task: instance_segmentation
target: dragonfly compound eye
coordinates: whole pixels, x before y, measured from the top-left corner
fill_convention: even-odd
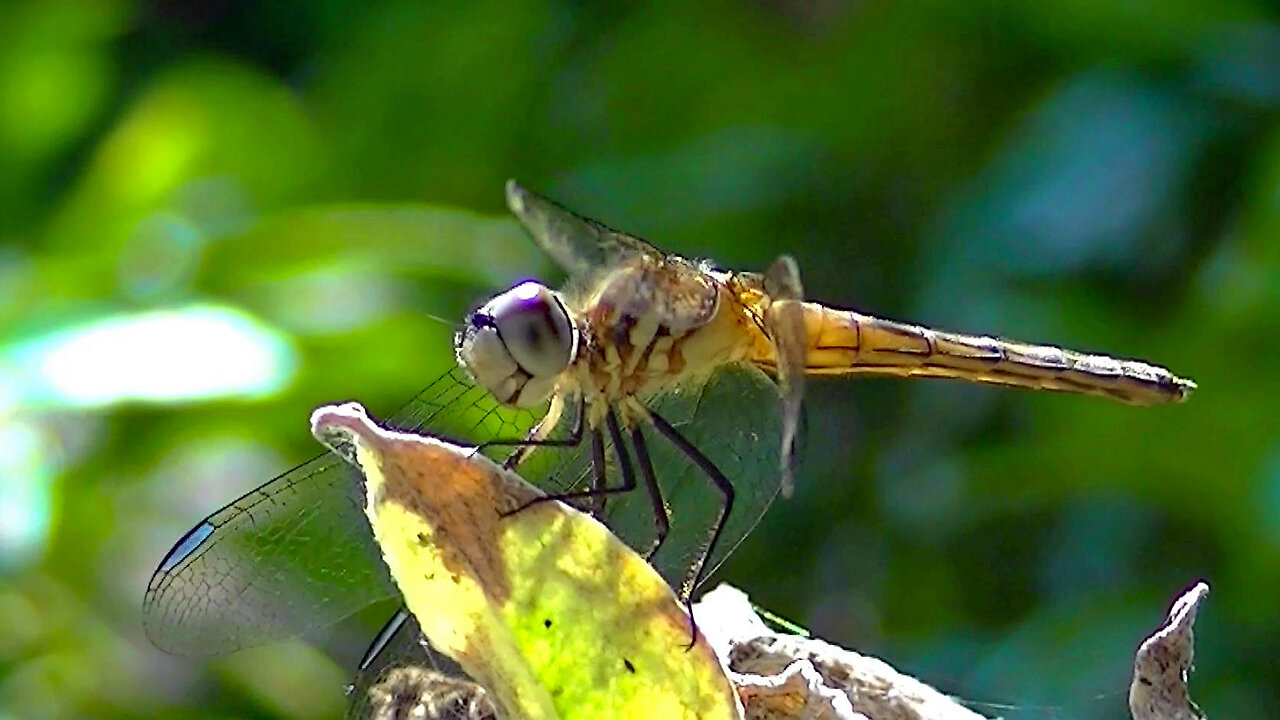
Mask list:
[[[531,407],[540,403],[554,390],[557,378],[568,366],[576,349],[577,333],[562,302],[557,295],[537,283],[526,282],[494,298],[469,316],[457,339],[457,355],[460,362],[500,403]]]
[[[553,292],[538,283],[525,282],[494,298],[486,307],[508,352],[521,369],[534,378],[549,379],[562,373],[570,364],[575,344],[575,331],[563,303]]]

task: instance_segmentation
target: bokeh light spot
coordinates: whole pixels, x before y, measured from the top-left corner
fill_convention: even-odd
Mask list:
[[[296,356],[285,336],[240,310],[215,306],[194,306],[182,309],[155,311],[112,317],[36,338],[18,345],[3,356],[18,373],[20,401],[35,406],[99,407],[125,401],[170,402],[226,397],[261,397],[277,391],[294,376]]]
[[[24,422],[0,418],[0,447],[5,449],[0,455],[0,569],[8,569],[22,564],[39,553],[46,543],[51,522],[52,490],[52,476],[42,460],[41,437],[35,428]]]

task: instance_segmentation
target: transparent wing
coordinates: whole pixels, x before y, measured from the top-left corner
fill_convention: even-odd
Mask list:
[[[512,179],[506,184],[506,195],[509,208],[535,240],[552,258],[572,276],[584,276],[599,268],[612,266],[629,256],[646,255],[659,259],[666,255],[643,240],[612,229],[597,221],[580,216],[552,201],[525,189]]]
[[[359,477],[347,464],[326,453],[278,477],[208,516],[174,546],[154,573],[143,601],[143,622],[148,635],[159,648],[178,654],[212,654],[265,643],[323,628],[395,592],[363,516]],[[654,399],[651,405],[695,444],[736,484],[737,503],[710,567],[718,565],[753,528],[778,491],[780,417],[775,386],[760,370],[736,365],[719,370],[710,380]],[[465,443],[523,437],[539,415],[502,408],[456,368],[434,382],[388,423],[404,429],[422,429]],[[677,587],[706,541],[721,499],[700,471],[656,433],[645,431],[658,479],[672,514],[669,539],[653,561],[665,578]],[[517,468],[526,479],[553,493],[585,487],[590,471],[586,442],[577,448],[540,448]],[[650,504],[641,491],[610,498],[603,520],[633,547],[648,547],[654,533]],[[563,433],[574,417],[567,412],[555,434]]]
[[[665,253],[642,239],[609,228],[597,221],[577,215],[553,202],[523,188],[514,181],[508,181],[507,196],[509,206],[537,243],[571,275],[571,286],[591,288],[615,270],[625,267],[632,271],[628,295],[635,304],[624,308],[625,312],[638,316],[652,313],[671,329],[687,330],[704,324],[714,312],[717,293],[715,283],[702,266],[677,255]],[[613,301],[619,301],[618,287],[614,286]]]
[[[654,399],[649,406],[674,425],[679,432],[713,462],[734,483],[735,504],[717,548],[706,564],[708,578],[755,527],[780,491],[779,442],[782,426],[776,385],[766,374],[752,366],[735,364],[722,367],[697,392],[672,394]],[[704,474],[682,454],[655,432],[646,431],[660,485],[672,511],[670,537],[652,561],[674,587],[681,587],[696,556],[708,542],[721,498]],[[611,509],[606,521],[613,525],[616,513],[625,508]],[[626,520],[619,515],[615,521],[621,526]]]
[[[779,469],[783,496],[790,497],[794,483],[792,468],[804,390],[805,356],[808,345],[803,305],[803,290],[797,265],[792,257],[783,255],[779,257],[764,273],[764,287],[771,301],[765,310],[764,319],[766,330],[773,343],[777,359],[776,375],[781,401],[782,420]]]
[[[162,650],[179,654],[215,653],[268,642],[327,625],[393,593],[389,577],[377,561],[376,551],[359,508],[358,485],[344,463],[328,454],[305,463],[210,515],[176,544],[153,575],[144,599],[143,620],[148,637]]]
[[[362,512],[363,502],[358,472],[328,452],[285,473],[227,505],[200,522],[170,550],[150,580],[143,603],[143,623],[149,637],[160,649],[179,654],[211,654],[269,642],[327,626],[395,592]],[[505,410],[456,368],[436,380],[388,423],[403,430],[424,428],[466,444],[496,437],[522,437],[537,417],[532,413]]]

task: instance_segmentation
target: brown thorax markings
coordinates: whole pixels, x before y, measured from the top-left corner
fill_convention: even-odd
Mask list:
[[[707,374],[721,365],[771,355],[773,346],[760,321],[760,309],[768,299],[747,274],[722,273],[680,258],[671,258],[657,267],[636,262],[616,271],[593,294],[575,320],[582,338],[577,355],[567,371],[570,383],[582,392],[587,406],[587,426],[599,428],[609,407],[617,408],[624,427],[647,419],[647,411],[640,400],[671,389],[681,382]],[[740,298],[745,296],[758,301],[747,307]]]

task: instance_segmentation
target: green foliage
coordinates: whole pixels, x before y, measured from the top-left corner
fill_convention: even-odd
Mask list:
[[[1185,406],[1140,410],[1087,399],[893,380],[811,383],[796,498],[777,503],[720,572],[763,605],[829,639],[876,653],[959,696],[1024,707],[980,710],[1009,717],[1121,718],[1133,649],[1179,590],[1204,577],[1215,590],[1201,621],[1195,695],[1210,717],[1263,718],[1280,700],[1273,642],[1280,629],[1280,429],[1273,412],[1280,389],[1280,205],[1280,32],[1274,12],[1254,3],[967,2],[653,2],[616,8],[572,2],[182,3],[16,0],[0,7],[0,717],[339,717],[341,685],[380,618],[369,615],[312,640],[206,661],[164,657],[143,638],[138,609],[146,578],[175,538],[219,505],[316,452],[305,422],[314,405],[353,398],[387,415],[450,364],[452,325],[485,296],[523,278],[559,279],[502,209],[507,177],[668,249],[760,271],[783,249],[796,255],[810,297],[904,319],[1150,359],[1200,383]],[[154,331],[155,311],[186,319],[211,308],[266,329],[270,343],[230,322],[216,342]],[[124,343],[76,345],[107,320],[136,330]],[[152,388],[120,381],[153,376]]]

